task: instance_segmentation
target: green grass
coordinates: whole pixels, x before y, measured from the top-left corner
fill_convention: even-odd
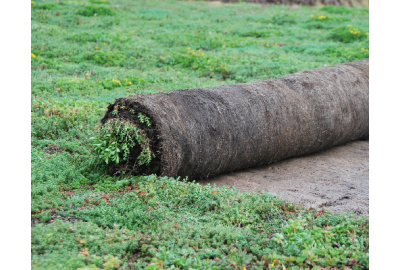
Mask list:
[[[118,97],[235,83],[278,77],[289,73],[356,60],[368,57],[368,8],[307,7],[263,6],[243,3],[223,4],[211,2],[155,1],[119,1],[91,0],[87,1],[36,1],[32,6],[32,133],[32,176],[31,199],[32,217],[36,224],[32,229],[32,269],[39,269],[115,268],[126,269],[239,269],[288,268],[292,269],[335,266],[359,269],[368,268],[368,219],[349,215],[335,215],[321,211],[304,209],[266,193],[252,194],[208,186],[202,187],[195,183],[152,176],[141,177],[109,176],[106,164],[97,156],[89,138],[99,135],[99,123],[108,104]]]

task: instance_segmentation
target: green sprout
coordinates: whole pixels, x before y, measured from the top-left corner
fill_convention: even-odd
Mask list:
[[[141,113],[139,113],[138,116],[140,123],[144,124],[142,123],[144,123],[149,127],[150,127],[152,123],[149,117],[148,117]]]
[[[134,148],[140,147],[141,151],[136,160],[137,164],[140,166],[146,165],[147,167],[155,156],[150,147],[150,140],[146,135],[144,131],[140,129],[134,124],[130,122],[113,119],[107,122],[102,128],[99,136],[90,138],[91,143],[99,156],[103,160],[108,164],[111,162],[118,164],[124,161],[127,162],[130,154]]]

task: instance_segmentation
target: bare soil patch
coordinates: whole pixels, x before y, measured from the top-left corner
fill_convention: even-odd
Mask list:
[[[262,191],[279,194],[281,198],[286,199],[292,202],[308,207],[319,208],[323,207],[335,213],[350,212],[352,211],[360,216],[362,214],[369,215],[369,141],[355,141],[342,146],[335,147],[331,149],[318,153],[312,155],[289,159],[284,161],[266,166],[246,170],[218,176],[207,180],[198,181],[200,184],[205,185],[209,183],[214,184],[219,187],[225,186],[234,187],[243,192],[255,192]]]

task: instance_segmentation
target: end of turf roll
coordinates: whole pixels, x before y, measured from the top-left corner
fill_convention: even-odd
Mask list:
[[[134,175],[147,174],[155,174],[159,172],[159,159],[157,155],[157,141],[155,133],[154,124],[150,116],[130,106],[115,104],[110,104],[107,115],[101,120],[102,124],[99,136],[91,138],[91,143],[99,157],[109,166],[111,174],[116,175],[123,173]]]

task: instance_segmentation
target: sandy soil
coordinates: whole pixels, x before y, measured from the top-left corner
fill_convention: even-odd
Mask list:
[[[326,151],[311,155],[287,160],[263,167],[255,168],[218,176],[214,178],[197,182],[203,185],[208,184],[215,184],[219,187],[225,186],[234,187],[243,192],[253,192],[262,191],[279,194],[281,198],[309,207],[318,208],[324,207],[335,213],[348,212],[352,211],[357,214],[369,215],[369,141],[355,141],[342,146],[335,147]]]

